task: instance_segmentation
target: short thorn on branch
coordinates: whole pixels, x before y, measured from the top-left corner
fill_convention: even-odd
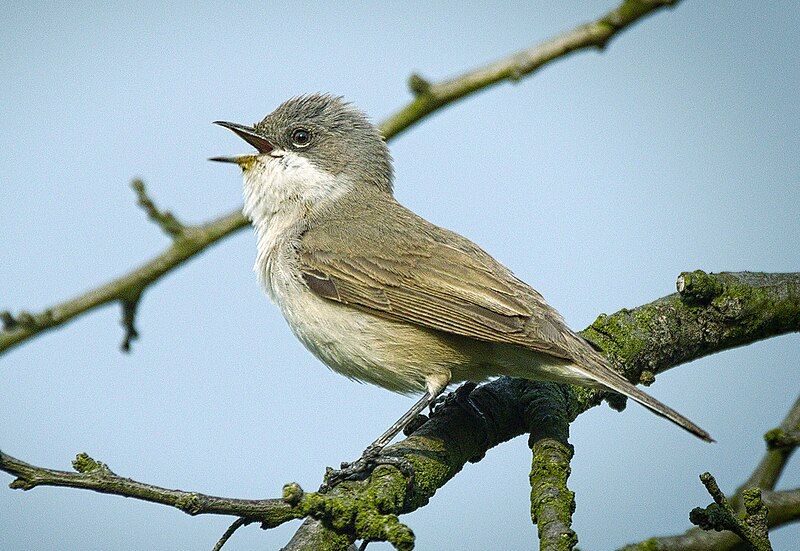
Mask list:
[[[408,85],[411,91],[416,95],[421,95],[425,94],[429,92],[432,85],[429,81],[417,73],[413,73],[408,80]]]
[[[762,500],[760,488],[749,488],[742,493],[745,510],[744,516],[740,516],[727,499],[710,473],[706,472],[699,477],[714,500],[712,504],[705,508],[696,508],[691,511],[689,517],[690,521],[704,530],[712,530],[719,531],[728,530],[733,532],[757,551],[771,551],[772,547],[769,540],[767,515],[769,510]]]
[[[121,324],[125,330],[125,335],[120,347],[123,352],[130,352],[132,342],[140,337],[135,325],[135,320],[137,309],[144,289],[137,289],[120,300],[122,308],[122,315]]]
[[[15,316],[8,311],[4,311],[0,312],[0,323],[2,323],[2,331],[11,331],[19,328],[28,329],[35,329],[39,327],[47,326],[52,320],[52,311],[48,309],[37,315],[32,314],[26,311],[21,311]]]
[[[131,186],[137,196],[137,202],[146,212],[149,218],[155,222],[165,233],[175,239],[181,237],[185,230],[185,225],[178,220],[171,212],[159,210],[147,193],[144,183],[141,179],[136,179],[131,182]]]

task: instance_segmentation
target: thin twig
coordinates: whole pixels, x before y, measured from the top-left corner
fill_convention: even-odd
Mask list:
[[[735,504],[740,505],[738,497],[745,488],[757,487],[763,490],[774,489],[777,482],[786,464],[796,449],[798,444],[777,446],[770,446],[770,441],[774,439],[781,434],[795,433],[800,430],[800,397],[799,395],[790,410],[779,426],[766,434],[767,448],[764,456],[746,482],[741,486],[732,500]]]
[[[238,516],[260,521],[271,527],[298,518],[291,506],[281,499],[249,500],[217,497],[196,492],[190,492],[164,488],[118,476],[103,463],[96,461],[85,454],[79,454],[72,464],[77,472],[61,471],[35,466],[22,461],[0,451],[0,469],[17,477],[8,485],[13,489],[29,490],[39,486],[56,486],[90,490],[101,493],[123,496],[174,507],[190,515],[212,514]]]
[[[141,179],[134,179],[131,184],[132,189],[136,192],[138,205],[142,207],[147,213],[149,218],[155,222],[165,233],[174,239],[178,238],[183,232],[185,227],[170,211],[163,211],[159,209],[148,195],[144,184]]]
[[[407,84],[416,97],[412,102],[392,115],[380,127],[385,136],[394,136],[407,129],[427,115],[470,94],[504,81],[517,82],[547,64],[577,51],[593,48],[603,49],[614,35],[654,11],[677,4],[679,0],[625,0],[616,8],[595,21],[576,27],[549,40],[453,78],[433,83],[414,73]]]
[[[220,551],[227,541],[228,541],[235,531],[239,529],[239,528],[248,524],[253,521],[249,521],[244,518],[238,518],[231,524],[212,549],[212,551]]]

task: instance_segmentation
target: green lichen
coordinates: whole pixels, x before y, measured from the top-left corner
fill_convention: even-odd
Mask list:
[[[768,449],[772,450],[777,449],[784,447],[783,443],[784,443],[786,434],[784,430],[780,428],[775,428],[765,433],[764,438]]]
[[[178,498],[175,503],[175,506],[190,515],[194,515],[198,514],[202,511],[203,501],[199,495],[195,493],[188,493]]]
[[[657,538],[654,537],[639,543],[635,548],[638,551],[660,551],[661,547],[660,543],[659,543]]]
[[[577,544],[577,536],[571,528],[572,516],[575,510],[574,493],[567,488],[567,481],[571,473],[570,462],[573,452],[569,444],[549,438],[544,438],[532,443],[533,458],[530,476],[531,492],[531,520],[538,525],[540,538],[547,548],[562,551],[571,551]]]
[[[292,506],[298,505],[301,501],[304,495],[303,491],[299,484],[295,483],[289,483],[283,486],[282,497],[283,501]]]
[[[679,275],[677,282],[677,288],[680,295],[684,302],[693,305],[702,305],[709,304],[713,298],[719,295],[723,292],[724,288],[718,278],[701,270],[697,270],[690,272],[684,272]]]
[[[95,460],[85,453],[78,453],[72,463],[73,468],[79,473],[86,474],[113,475],[113,473],[106,464]]]
[[[655,381],[655,375],[652,371],[648,370],[643,370],[640,374],[639,379],[639,383],[645,386],[651,386]]]

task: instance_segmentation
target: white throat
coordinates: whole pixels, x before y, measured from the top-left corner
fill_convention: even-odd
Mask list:
[[[283,289],[295,275],[292,262],[298,239],[306,228],[309,216],[317,209],[340,197],[352,189],[352,184],[341,176],[336,176],[319,169],[305,158],[293,152],[274,150],[270,154],[258,156],[252,167],[244,172],[244,205],[243,212],[256,229],[258,253],[254,267],[260,281],[274,302],[280,303]]]

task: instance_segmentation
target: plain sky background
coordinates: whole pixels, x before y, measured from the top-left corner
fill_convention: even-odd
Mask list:
[[[578,53],[515,85],[501,84],[437,113],[392,142],[398,198],[422,216],[471,237],[541,292],[577,330],[602,313],[639,305],[674,291],[675,276],[686,269],[792,271],[800,270],[800,186],[800,11],[792,1],[759,3],[687,1],[643,21],[616,38],[605,52]],[[247,152],[248,145],[210,122],[219,119],[253,123],[290,96],[317,90],[341,94],[380,121],[410,99],[405,80],[413,70],[437,80],[508,54],[600,15],[617,0],[472,3],[186,3],[165,7],[156,2],[65,5],[29,2],[6,5],[0,14],[0,308],[39,310],[120,275],[160,251],[170,242],[136,205],[128,181],[141,175],[156,201],[188,222],[204,221],[239,205],[242,180],[233,167],[206,162],[208,156]],[[253,274],[254,238],[248,229],[213,248],[147,290],[137,318],[142,337],[128,356],[120,352],[119,307],[105,307],[0,357],[0,449],[37,465],[66,469],[76,453],[84,450],[122,475],[159,485],[234,497],[275,497],[290,480],[315,490],[326,466],[352,459],[410,405],[412,400],[336,376],[304,350],[259,288]],[[583,550],[600,550],[689,528],[688,511],[711,502],[697,476],[710,470],[728,493],[744,480],[763,453],[762,433],[778,424],[798,394],[800,339],[792,334],[697,361],[660,376],[650,392],[708,429],[719,443],[707,445],[633,404],[622,415],[601,406],[574,422],[570,438],[576,449],[570,486],[578,494],[574,524]],[[83,491],[42,487],[26,493],[3,488],[12,478],[0,473],[0,548],[12,550],[209,550],[230,522],[229,518],[187,516],[175,509]],[[528,504],[530,452],[520,437],[467,467],[420,511],[401,518],[415,530],[419,550],[530,549],[536,545]],[[287,542],[297,523],[265,533],[253,525],[239,531],[225,549],[277,549]],[[796,525],[774,533],[775,549],[792,550],[800,532]],[[800,485],[797,460],[789,464],[781,489]]]

